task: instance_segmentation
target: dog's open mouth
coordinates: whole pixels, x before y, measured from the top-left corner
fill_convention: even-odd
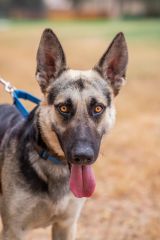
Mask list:
[[[91,165],[82,165],[72,164],[71,169],[70,184],[70,188],[74,195],[79,198],[86,197],[90,197],[94,191],[96,185],[95,176]]]

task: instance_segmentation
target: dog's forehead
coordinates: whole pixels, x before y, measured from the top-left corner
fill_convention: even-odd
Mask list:
[[[88,97],[105,98],[105,100],[109,93],[110,94],[111,90],[108,83],[103,79],[99,73],[94,70],[74,70],[70,69],[65,71],[50,85],[50,87],[48,91],[48,98],[50,103],[52,103],[56,100],[61,101],[64,99],[69,97],[77,99],[80,98],[90,98]]]
[[[67,80],[77,81],[79,79],[83,79],[87,81],[91,81],[101,79],[101,77],[98,72],[91,69],[89,70],[78,70],[68,69],[70,70],[65,71],[63,75],[61,76]]]
[[[100,89],[104,89],[108,85],[107,83],[101,76],[97,71],[90,69],[92,70],[74,70],[70,69],[65,71],[64,71],[55,82],[54,85],[55,86],[60,88],[64,90],[68,89],[72,89],[75,88],[81,90],[79,91],[85,90],[89,88],[95,88],[96,90]]]

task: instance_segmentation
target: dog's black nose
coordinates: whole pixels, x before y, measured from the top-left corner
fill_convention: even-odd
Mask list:
[[[79,164],[91,164],[94,160],[94,152],[92,148],[88,146],[80,146],[82,147],[77,147],[72,150],[72,160],[71,158],[72,163]]]

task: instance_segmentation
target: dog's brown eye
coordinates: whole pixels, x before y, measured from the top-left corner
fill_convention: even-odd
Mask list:
[[[69,108],[65,105],[63,105],[59,107],[60,112],[65,113],[69,113]]]
[[[95,115],[97,112],[97,114],[102,112],[103,111],[103,107],[99,105],[95,107],[94,110]]]

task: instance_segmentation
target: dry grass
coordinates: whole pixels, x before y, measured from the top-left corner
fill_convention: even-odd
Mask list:
[[[160,96],[159,92],[160,86],[160,73],[159,69],[160,57],[160,37],[157,32],[149,32],[147,23],[140,27],[138,26],[142,23],[137,23],[138,34],[132,36],[131,30],[134,24],[129,25],[121,23],[119,28],[115,23],[109,25],[109,30],[105,29],[105,24],[100,22],[97,28],[92,24],[91,27],[79,24],[80,23],[68,25],[63,23],[59,23],[53,26],[59,34],[67,54],[69,65],[75,68],[87,68],[93,65],[104,50],[116,31],[123,30],[127,33],[128,38],[130,60],[128,74],[128,83],[121,92],[116,100],[117,110],[117,123],[111,134],[104,140],[100,157],[95,166],[95,170],[97,178],[97,189],[92,199],[88,200],[83,210],[79,224],[78,233],[78,240],[117,240],[160,240],[160,153],[159,149],[160,145]],[[0,74],[9,80],[19,88],[26,89],[37,95],[41,95],[37,84],[34,79],[36,50],[41,32],[45,23],[41,25],[23,26],[13,26],[1,32],[0,45]],[[28,239],[37,239],[46,240],[49,235],[49,229],[32,232]],[[5,94],[0,85],[0,102],[10,101],[9,96]],[[156,22],[152,25],[156,27]],[[143,37],[141,31],[145,33]],[[153,39],[150,34],[154,35]]]

